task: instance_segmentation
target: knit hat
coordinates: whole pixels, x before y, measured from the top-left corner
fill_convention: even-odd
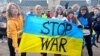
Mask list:
[[[60,9],[64,10],[63,6],[59,5],[57,5],[55,9],[56,12],[58,8],[62,8]]]

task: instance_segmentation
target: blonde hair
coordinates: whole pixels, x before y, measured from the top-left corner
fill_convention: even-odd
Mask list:
[[[36,4],[35,9],[40,8],[42,9],[42,6],[41,5],[37,5]]]
[[[14,3],[9,3],[7,6],[7,8],[6,13],[7,11],[6,15],[9,19],[9,17],[13,17],[13,16],[11,12],[11,5],[17,6],[16,7],[18,10],[18,15],[19,17],[20,13],[19,9],[20,11],[19,7],[20,6],[18,6]]]
[[[81,7],[77,4],[74,4],[72,7],[72,9],[76,8],[79,9]]]
[[[37,8],[40,8],[41,12],[39,14],[41,15],[43,13],[43,9],[41,5],[36,5],[35,8],[35,13],[38,14],[37,12]]]

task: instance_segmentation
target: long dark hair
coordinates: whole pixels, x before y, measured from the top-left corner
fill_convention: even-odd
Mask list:
[[[59,16],[58,15],[58,12],[56,10],[56,16],[55,17]],[[60,15],[63,15],[63,11],[62,11]]]
[[[79,13],[78,18],[80,18],[82,16],[86,18],[88,18],[89,11],[88,10],[87,6],[81,6],[79,10]],[[81,13],[82,8],[84,10],[86,10],[86,12],[83,16]]]
[[[55,9],[55,13],[56,13],[55,17],[59,16],[58,15],[58,13],[57,9],[60,8],[61,10],[61,14],[59,15],[63,15],[63,7],[61,5],[57,5]]]

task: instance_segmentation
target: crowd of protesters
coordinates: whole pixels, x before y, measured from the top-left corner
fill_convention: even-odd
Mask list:
[[[56,6],[54,10],[54,11],[48,9],[45,13],[43,10],[43,7],[41,5],[37,5],[33,8],[35,8],[34,11],[32,7],[30,10],[30,11],[23,15],[21,14],[19,6],[13,3],[9,3],[7,6],[6,11],[2,11],[0,15],[0,39],[1,37],[0,41],[0,43],[2,39],[4,39],[8,40],[8,44],[10,55],[11,56],[15,56],[15,55],[18,51],[18,46],[20,42],[21,38],[20,35],[22,34],[23,30],[24,18],[29,15],[34,16],[41,17],[45,19],[55,19],[64,20],[68,22],[73,23],[78,25],[78,28],[82,29],[84,34],[83,38],[85,43],[86,43],[85,46],[87,47],[88,53],[89,56],[93,56],[93,52],[92,47],[93,45],[97,47],[99,46],[95,43],[100,43],[99,39],[100,31],[100,9],[96,6],[91,6],[93,7],[89,10],[88,11],[88,7],[84,5],[85,6],[79,6],[78,4],[74,4],[73,6],[69,8],[67,3],[65,6],[59,5]],[[47,56],[47,54],[45,53],[41,53],[42,56]],[[21,53],[21,56],[26,56],[26,53]],[[94,30],[96,34],[94,36],[96,37],[93,37],[93,32]],[[62,56],[59,54],[55,54],[55,56]],[[93,44],[91,39],[96,39],[92,41],[94,42]],[[5,37],[6,35],[7,37],[7,38]],[[84,49],[84,46],[83,47]]]

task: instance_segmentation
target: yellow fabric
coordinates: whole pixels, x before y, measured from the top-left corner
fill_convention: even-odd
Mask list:
[[[79,38],[76,38],[64,36],[57,36],[53,38],[50,37],[52,36],[47,36],[37,35],[33,34],[23,33],[21,42],[19,48],[19,53],[24,52],[28,52],[41,53],[42,52],[47,53],[60,54],[64,54],[70,56],[80,56],[81,55],[82,47],[82,42],[83,40]],[[64,49],[61,47],[60,46],[61,43],[65,43],[66,41],[68,42],[64,45],[65,51],[64,53]],[[42,47],[43,45],[41,44],[46,42],[48,44],[49,43],[48,47],[47,48],[46,50],[46,44],[44,44],[44,47]],[[43,42],[41,39],[42,37],[44,40]],[[62,37],[63,39],[61,42]],[[54,42],[55,45],[53,45]],[[48,38],[48,42],[47,40]],[[50,49],[51,47],[51,51]]]
[[[81,24],[77,18],[77,24],[80,25],[81,25]]]
[[[97,34],[96,33],[93,29],[93,35]]]
[[[48,15],[44,14],[43,13],[42,18],[46,19],[48,17],[46,16]]]
[[[18,42],[17,44],[18,39],[19,31],[21,31],[23,27],[23,17],[21,16],[17,16],[19,17],[12,17],[8,18],[7,25],[7,34],[8,38],[11,38],[12,39],[12,43],[14,47],[14,48],[18,48]]]

